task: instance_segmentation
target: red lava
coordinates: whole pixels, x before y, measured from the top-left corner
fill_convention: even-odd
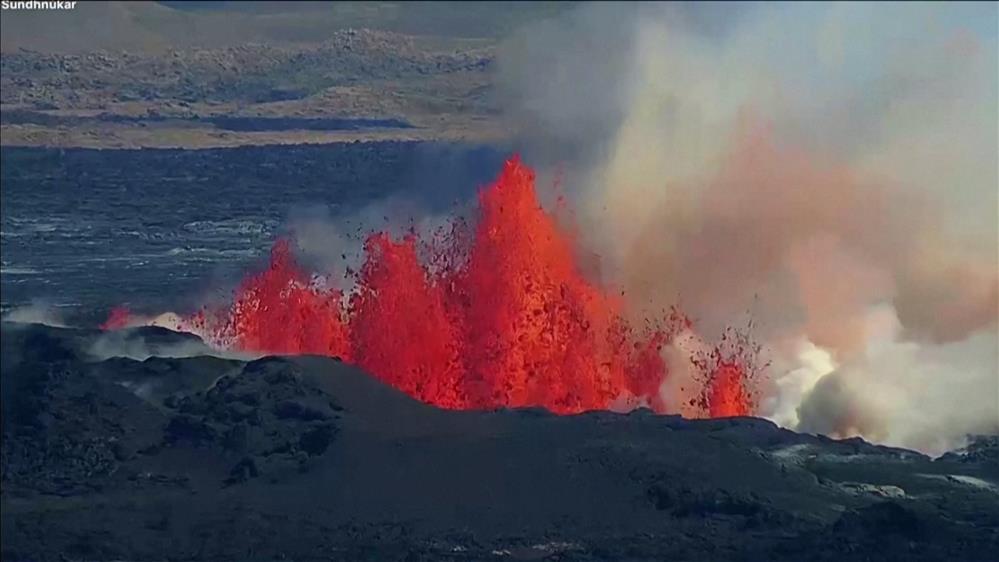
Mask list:
[[[185,321],[216,346],[245,351],[287,354],[316,354],[341,357],[415,398],[448,409],[539,406],[560,414],[610,408],[617,400],[646,404],[656,411],[665,411],[659,388],[670,373],[660,351],[692,323],[676,309],[637,328],[623,318],[624,297],[585,278],[577,262],[577,243],[572,233],[538,203],[534,172],[515,156],[506,163],[498,179],[479,193],[476,215],[465,231],[457,220],[452,231],[426,241],[413,232],[397,239],[382,231],[370,235],[364,244],[365,260],[349,295],[326,287],[296,262],[291,239],[279,239],[273,247],[268,269],[245,277],[228,306],[200,311]],[[755,404],[747,388],[749,364],[738,355],[716,353],[692,362],[703,373],[702,414],[713,417],[751,415]],[[102,327],[115,330],[128,324],[128,310],[116,308]]]

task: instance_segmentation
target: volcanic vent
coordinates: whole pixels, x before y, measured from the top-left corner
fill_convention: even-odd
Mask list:
[[[755,349],[742,334],[727,334],[713,350],[687,357],[696,387],[682,397],[665,395],[670,369],[662,351],[680,338],[693,338],[693,322],[676,308],[636,325],[625,316],[627,294],[588,279],[580,268],[578,243],[570,222],[540,206],[533,171],[516,156],[506,162],[498,179],[480,192],[472,221],[454,219],[449,226],[428,237],[412,231],[400,238],[376,231],[364,243],[364,264],[354,275],[354,287],[349,293],[329,286],[323,275],[305,270],[296,260],[292,239],[280,238],[273,246],[268,267],[243,279],[229,305],[208,307],[175,322],[178,329],[196,332],[217,348],[250,352],[336,356],[358,365],[381,380],[422,401],[449,409],[479,409],[538,406],[562,414],[601,409],[627,409],[643,405],[665,413],[680,399],[695,415],[715,417],[747,415],[755,411]],[[137,323],[124,309],[114,309],[103,328],[111,329]]]

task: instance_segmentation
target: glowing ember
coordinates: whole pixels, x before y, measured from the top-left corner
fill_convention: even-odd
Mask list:
[[[424,402],[451,409],[538,406],[563,414],[610,407],[613,402],[646,403],[659,412],[664,409],[660,388],[668,372],[660,351],[681,331],[692,327],[690,321],[676,310],[638,330],[621,317],[624,303],[581,275],[574,236],[538,204],[533,172],[515,157],[506,163],[499,180],[481,192],[473,229],[464,234],[426,241],[411,233],[398,241],[384,233],[374,233],[365,243],[366,262],[356,276],[356,289],[348,299],[303,271],[295,261],[290,241],[281,239],[273,246],[269,269],[243,280],[230,308],[201,311],[184,322],[216,346],[256,352],[339,356],[356,364],[383,381]],[[716,354],[712,359],[695,363],[705,374],[704,413],[713,417],[751,414],[752,400],[746,389],[746,364]],[[126,324],[128,311],[116,308],[103,327],[116,328]],[[420,249],[428,249],[432,259],[420,260]]]

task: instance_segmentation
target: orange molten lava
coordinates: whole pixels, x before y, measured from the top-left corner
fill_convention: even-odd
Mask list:
[[[282,239],[274,244],[268,269],[245,279],[236,292],[236,298],[220,328],[213,334],[218,341],[241,350],[296,354],[343,355],[347,347],[347,328],[343,322],[340,305],[341,295],[338,291],[328,291],[313,285],[310,278],[297,267],[289,240]]]
[[[750,412],[750,398],[744,385],[744,378],[743,367],[739,364],[722,361],[716,367],[711,378],[707,391],[707,398],[708,416],[713,417],[726,417],[746,415]]]
[[[457,222],[454,236],[426,241],[412,233],[397,241],[385,233],[373,233],[365,243],[366,262],[356,276],[356,287],[349,297],[303,271],[296,262],[289,240],[278,240],[272,251],[269,269],[243,280],[229,308],[199,312],[187,322],[216,345],[245,351],[338,356],[357,365],[387,383],[424,402],[451,409],[539,406],[561,414],[608,408],[615,402],[644,403],[661,412],[665,406],[659,390],[668,372],[660,350],[691,323],[677,310],[637,330],[622,317],[623,302],[581,275],[575,239],[537,201],[533,171],[515,157],[506,163],[498,180],[480,193],[474,227],[463,235]],[[751,414],[752,405],[745,387],[745,369],[738,361],[723,361],[718,354],[716,360],[695,364],[705,372],[705,415],[730,416]],[[113,314],[108,328],[125,324]],[[433,258],[420,259],[426,249]]]

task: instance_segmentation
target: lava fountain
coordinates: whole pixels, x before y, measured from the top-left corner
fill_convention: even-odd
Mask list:
[[[644,405],[663,413],[667,407],[660,390],[670,371],[661,351],[680,333],[692,330],[692,322],[675,308],[636,327],[623,316],[626,296],[585,278],[578,264],[578,244],[571,230],[538,203],[534,172],[516,156],[506,162],[498,179],[479,193],[476,215],[469,224],[457,220],[428,240],[412,232],[398,239],[384,232],[373,233],[365,240],[365,264],[354,274],[355,288],[348,293],[326,287],[321,277],[307,271],[296,262],[292,240],[285,238],[274,243],[267,269],[244,278],[229,305],[202,310],[180,321],[178,328],[198,333],[216,347],[247,352],[334,355],[357,365],[388,384],[424,402],[453,410],[538,406],[560,414],[610,408],[616,404]],[[696,400],[702,415],[711,417],[749,415],[754,411],[752,346],[742,339],[737,347],[719,345],[708,356],[691,358],[703,385]],[[115,308],[103,328],[116,329],[129,324],[127,310]]]

